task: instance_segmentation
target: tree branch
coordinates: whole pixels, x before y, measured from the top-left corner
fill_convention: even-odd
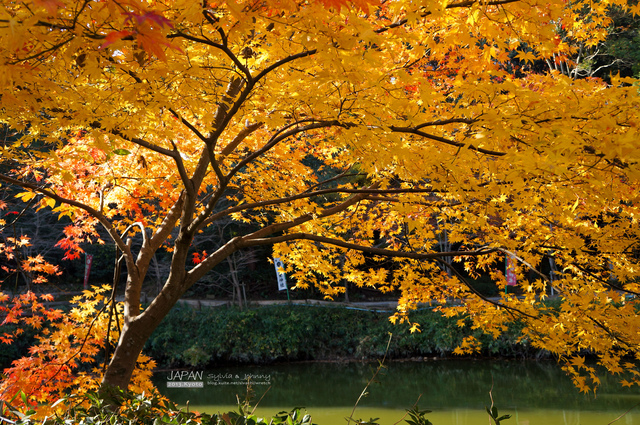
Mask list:
[[[348,126],[347,124],[343,124],[338,121],[317,121],[302,127],[294,128],[287,131],[276,136],[275,135],[261,148],[252,153],[243,159],[227,174],[226,178],[230,179],[248,164],[257,158],[261,157],[268,151],[282,141],[296,134],[316,129],[338,126],[343,127]]]
[[[251,134],[256,131],[263,126],[263,122],[258,123],[250,124],[240,131],[234,138],[231,142],[224,147],[220,153],[220,157],[225,157],[232,153],[241,142],[247,137]]]
[[[340,239],[305,233],[301,232],[265,238],[243,238],[241,243],[242,247],[247,247],[263,245],[269,245],[296,240],[308,240],[326,244],[342,248],[385,257],[404,258],[420,260],[429,259],[436,259],[449,256],[477,256],[489,254],[500,250],[493,248],[481,248],[471,251],[458,251],[444,252],[422,253],[392,250],[367,246],[346,242]]]
[[[535,320],[539,319],[514,307],[509,306],[493,300],[483,295],[475,288],[450,264],[445,261],[441,261],[439,262],[453,272],[460,281],[475,295],[484,301],[497,307],[501,307],[505,309],[510,312],[515,312],[523,316]],[[492,252],[499,251],[501,249],[496,249]]]
[[[172,158],[179,157],[179,153],[176,153],[176,151],[167,149],[153,144],[143,139],[134,137],[130,137],[123,134],[120,130],[116,129],[108,130],[102,129],[112,134],[125,140],[143,147],[153,151]]]
[[[171,208],[156,231],[149,240],[148,246],[151,250],[152,256],[159,247],[164,243],[171,232],[180,216],[185,199],[185,192],[182,192],[177,200]]]
[[[226,176],[220,175],[219,180],[220,182],[215,194],[212,197],[205,208],[189,226],[189,231],[193,231],[215,220],[209,217],[216,205],[223,195],[228,183],[233,177],[237,173],[244,168],[248,164],[254,160],[262,156],[281,141],[295,134],[313,129],[321,128],[336,125],[343,125],[336,121],[328,122],[315,122],[301,128],[291,129],[283,133],[278,132],[279,135],[273,137],[260,149],[252,153],[240,161]]]
[[[296,60],[302,58],[314,55],[317,51],[317,49],[313,49],[311,50],[292,55],[277,62],[266,68],[256,75],[253,82],[256,83],[259,81],[272,71],[288,63]]]
[[[130,250],[127,249],[127,246],[109,220],[99,211],[89,206],[77,201],[60,196],[55,193],[36,185],[9,177],[3,174],[0,174],[0,180],[10,184],[37,192],[57,201],[83,210],[96,219],[103,225],[120,250],[123,252],[130,254]],[[133,266],[133,261],[128,265]]]
[[[167,38],[183,38],[194,42],[211,46],[224,52],[232,61],[237,68],[241,70],[245,77],[248,82],[252,81],[252,77],[250,71],[238,58],[228,47],[226,43],[226,37],[223,38],[223,44],[216,43],[206,38],[201,38],[197,37],[181,32],[176,32],[167,36]]]
[[[432,126],[452,124],[454,123],[471,124],[477,122],[477,118],[452,118],[448,119],[438,120],[435,121],[422,123],[413,127],[414,129],[418,130],[425,127]]]
[[[292,220],[285,222],[272,224],[243,237],[241,242],[247,240],[262,238],[276,233],[285,231],[309,221],[331,216],[345,210],[351,206],[356,204],[368,198],[368,194],[364,193],[358,193],[351,197],[334,206],[325,209],[317,213],[310,213],[304,214]],[[372,188],[376,188],[377,185],[373,185]]]
[[[457,142],[453,140],[423,132],[416,127],[405,127],[391,126],[390,130],[394,132],[414,134],[422,137],[447,144],[453,146],[461,148],[467,148],[474,151],[485,154],[493,156],[502,156],[506,155],[506,152],[495,151],[477,147],[471,144],[466,144],[461,142]]]
[[[408,193],[423,193],[427,194],[434,193],[432,189],[419,189],[415,188],[407,189],[372,189],[368,188],[360,189],[334,188],[336,189],[324,189],[313,191],[306,191],[295,195],[263,201],[242,204],[237,206],[226,209],[207,218],[203,224],[207,225],[225,216],[235,213],[263,207],[289,203],[301,199],[324,195],[344,193],[345,194],[358,194],[367,195],[365,199],[371,199],[371,195],[397,194]]]
[[[495,0],[486,2],[482,2],[477,0],[469,0],[460,2],[448,4],[445,8],[447,9],[467,7],[471,6],[474,4],[479,3],[485,6],[490,6],[501,5],[520,1],[522,0]],[[382,33],[395,28],[405,25],[408,21],[408,19],[404,18],[393,23],[389,25],[378,29],[373,32],[377,33]],[[426,12],[421,15],[421,17],[425,17],[431,15],[431,12]]]
[[[170,111],[172,115],[178,119],[197,136],[201,141],[206,142],[207,138],[192,124],[187,120],[184,118],[173,109],[169,108],[168,110]]]

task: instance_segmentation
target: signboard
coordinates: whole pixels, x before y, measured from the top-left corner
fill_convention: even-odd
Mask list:
[[[277,275],[278,287],[279,290],[287,290],[286,277],[284,270],[284,266],[280,258],[274,258],[274,264],[276,271]]]
[[[516,267],[517,261],[515,255],[511,254],[506,254],[506,268],[505,275],[507,282],[507,286],[517,286]]]

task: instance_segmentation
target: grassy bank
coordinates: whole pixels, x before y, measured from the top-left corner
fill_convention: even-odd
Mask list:
[[[388,321],[389,313],[330,307],[319,307],[299,305],[281,305],[256,308],[244,311],[225,307],[198,310],[182,307],[171,311],[148,342],[144,351],[158,362],[158,367],[202,367],[232,363],[267,363],[280,361],[354,359],[374,359],[383,357],[391,332],[393,336],[387,357],[396,359],[431,356],[449,356],[466,335],[474,335],[483,342],[483,356],[521,357],[539,356],[538,352],[525,343],[518,342],[519,328],[514,324],[507,333],[496,340],[468,326],[458,327],[456,318],[447,318],[429,308],[411,313],[411,320],[421,324],[421,332],[410,333],[407,325],[393,325]]]

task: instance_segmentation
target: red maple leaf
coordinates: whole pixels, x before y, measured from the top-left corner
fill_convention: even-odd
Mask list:
[[[105,38],[105,42],[101,45],[100,44],[99,49],[102,49],[106,47],[123,38],[133,34],[133,32],[128,30],[123,30],[119,31],[114,31],[107,34]]]

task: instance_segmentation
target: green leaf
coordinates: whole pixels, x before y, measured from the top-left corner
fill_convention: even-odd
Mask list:
[[[124,155],[129,155],[132,153],[128,150],[124,149],[120,148],[121,149],[116,149],[112,152],[117,155],[121,155],[126,156]]]

